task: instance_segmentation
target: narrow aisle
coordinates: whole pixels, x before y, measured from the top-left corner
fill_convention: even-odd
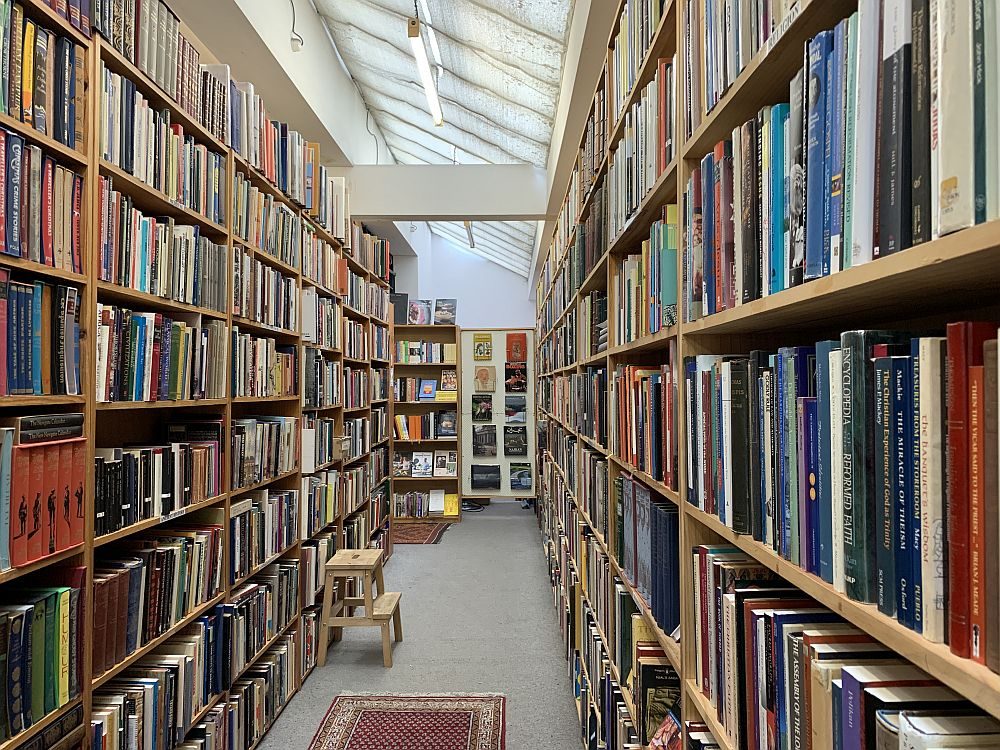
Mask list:
[[[404,642],[395,646],[393,668],[382,667],[378,630],[363,628],[345,629],[343,642],[332,645],[326,667],[317,669],[279,718],[261,746],[262,750],[304,750],[335,697],[340,694],[503,693],[507,698],[507,750],[542,747],[548,750],[576,750],[580,747],[579,726],[543,556],[534,514],[514,502],[495,502],[482,513],[464,515],[462,522],[451,527],[438,545],[398,545],[386,571],[386,588],[403,592],[402,607]]]

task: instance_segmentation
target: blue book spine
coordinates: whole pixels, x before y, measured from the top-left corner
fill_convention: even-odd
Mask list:
[[[786,278],[784,247],[785,211],[785,130],[784,124],[789,114],[789,105],[785,103],[772,106],[770,110],[771,123],[770,127],[771,195],[770,201],[771,215],[770,223],[772,239],[770,258],[771,262],[771,275],[772,293],[783,290],[788,286]]]
[[[134,379],[132,400],[139,401],[143,400],[144,396],[143,389],[145,368],[146,332],[147,319],[144,316],[140,315],[136,317],[135,339],[134,343],[135,353],[135,362]]]
[[[22,155],[24,144],[23,138],[9,131],[6,136],[7,142],[6,229],[7,244],[6,253],[18,257],[22,256],[21,237],[21,200],[22,170],[23,166]]]
[[[816,343],[816,381],[818,448],[817,473],[818,509],[818,567],[817,574],[828,583],[833,583],[832,484],[832,467],[830,463],[832,455],[831,434],[831,416],[829,354],[840,349],[839,341],[828,340]]]
[[[759,433],[761,437],[759,459],[761,467],[765,467],[766,456],[765,452],[767,448],[764,443],[765,440],[770,441],[770,433],[769,426],[765,420],[765,411],[764,406],[767,396],[764,383],[763,373],[756,385],[758,392],[758,403],[762,404],[757,414]],[[760,474],[759,510],[760,526],[760,539],[767,540],[767,496],[768,478],[767,473],[763,468]]]
[[[911,340],[910,374],[911,410],[910,440],[912,449],[910,453],[912,485],[910,519],[910,574],[912,597],[913,629],[920,634],[923,628],[922,613],[923,602],[921,557],[922,551],[920,469],[920,423],[921,425],[919,378],[919,337]]]
[[[714,234],[715,224],[714,193],[714,155],[710,153],[703,158],[701,164],[702,184],[702,218],[703,266],[703,303],[708,315],[716,313],[716,276],[714,248],[715,244]]]
[[[806,217],[805,279],[814,279],[823,276],[824,242],[824,202],[822,197],[827,190],[828,180],[824,186],[825,168],[826,119],[827,115],[826,98],[826,67],[832,44],[832,32],[822,31],[808,43],[808,59],[809,63],[807,92],[808,97],[807,159],[806,182],[807,186]]]
[[[831,696],[833,735],[833,750],[843,750],[842,703],[842,681],[838,679],[832,682]]]
[[[913,628],[913,612],[911,576],[912,557],[909,546],[911,540],[909,528],[909,514],[912,507],[913,477],[912,462],[912,383],[909,356],[896,356],[891,358],[893,437],[893,482],[896,553],[896,596],[897,618],[905,627]]]
[[[874,420],[873,433],[875,505],[877,509],[876,600],[879,611],[888,616],[895,616],[896,596],[896,583],[895,560],[897,543],[893,493],[894,457],[894,437],[892,421],[892,365],[889,357],[876,357],[874,365]]]
[[[28,321],[27,331],[30,336],[30,364],[31,392],[36,395],[42,395],[43,388],[42,383],[42,359],[41,340],[42,318],[42,282],[35,282],[33,286],[29,286],[26,290],[29,296],[30,308],[30,317]]]
[[[795,347],[790,350],[790,382],[786,385],[790,389],[786,395],[786,425],[789,431],[788,441],[789,453],[785,458],[789,471],[787,492],[789,499],[789,549],[791,562],[802,567],[807,567],[806,557],[800,552],[808,537],[807,519],[798,501],[799,493],[799,468],[797,452],[798,447],[797,398],[814,396],[815,376],[815,349],[811,347]]]
[[[803,397],[799,399],[803,409],[801,442],[803,453],[799,481],[804,492],[800,494],[800,511],[805,514],[805,532],[801,540],[802,547],[800,557],[808,572],[816,574],[819,567],[819,530],[818,489],[817,485],[819,456],[819,432],[817,422],[818,405],[816,397]]]
[[[829,168],[830,172],[829,191],[829,252],[827,256],[832,270],[837,271],[842,268],[844,213],[843,199],[845,147],[844,95],[846,74],[848,20],[843,20],[837,26],[834,33],[833,51],[830,67],[830,85],[828,89],[828,108],[830,112],[827,122],[830,149]]]

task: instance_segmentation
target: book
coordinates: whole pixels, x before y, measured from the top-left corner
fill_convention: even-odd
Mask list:
[[[493,396],[489,394],[472,394],[472,422],[493,422]]]
[[[439,298],[435,300],[433,321],[434,325],[456,325],[457,317],[457,300],[449,299]]]
[[[496,377],[496,367],[492,365],[478,365],[474,367],[474,375],[473,384],[475,392],[487,393],[491,393],[495,391]]]
[[[473,456],[478,456],[493,457],[497,456],[497,427],[494,425],[478,425],[473,425],[473,435],[472,439],[473,451]]]
[[[418,451],[413,453],[411,463],[411,476],[419,478],[428,478],[433,476],[434,466],[434,454],[430,451]]]
[[[532,478],[532,469],[531,464],[525,463],[518,463],[512,462],[509,466],[509,483],[511,491],[530,491],[533,489]]]
[[[522,393],[527,391],[527,369],[525,363],[514,363],[508,362],[505,366],[505,391],[509,393]]]
[[[528,445],[527,428],[518,426],[516,427],[506,426],[503,428],[504,446],[504,456],[528,456]]]
[[[438,386],[437,380],[431,379],[422,379],[420,383],[419,400],[435,400],[437,392]]]
[[[410,325],[430,325],[433,321],[431,314],[431,304],[430,300],[410,300],[408,309],[407,322]]]
[[[506,335],[506,361],[515,363],[527,361],[527,334],[522,332],[508,332]]]
[[[501,487],[501,478],[500,467],[496,465],[470,464],[471,481],[471,486],[473,490],[488,490],[492,489],[499,490]]]

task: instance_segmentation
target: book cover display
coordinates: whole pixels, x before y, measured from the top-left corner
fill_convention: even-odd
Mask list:
[[[459,369],[463,381],[460,416],[467,425],[462,431],[462,449],[467,459],[462,470],[462,491],[464,496],[530,498],[536,493],[535,359],[533,330],[484,329],[462,331],[462,365]]]

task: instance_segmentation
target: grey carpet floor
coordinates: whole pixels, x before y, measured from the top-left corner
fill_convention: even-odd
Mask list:
[[[385,571],[387,590],[401,591],[404,641],[394,646],[394,667],[383,669],[378,629],[346,628],[342,642],[331,645],[326,667],[316,669],[279,718],[261,746],[262,750],[297,750],[307,748],[334,697],[343,694],[501,693],[507,696],[507,750],[579,750],[579,725],[534,513],[514,502],[496,501],[482,513],[464,515],[462,522],[451,527],[438,545],[398,545]]]

